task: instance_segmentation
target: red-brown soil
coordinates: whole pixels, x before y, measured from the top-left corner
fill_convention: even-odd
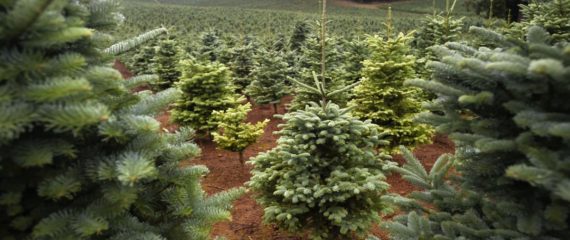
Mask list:
[[[235,202],[232,214],[232,221],[218,223],[214,227],[213,236],[219,235],[231,240],[296,240],[307,239],[302,237],[296,237],[262,223],[263,208],[257,204],[252,197],[252,193],[248,193]],[[250,178],[251,165],[242,166],[239,162],[238,155],[239,154],[217,149],[212,141],[205,139],[197,139],[196,141],[202,149],[202,154],[199,158],[192,160],[191,164],[206,165],[211,171],[203,180],[203,188],[210,194],[231,188],[243,186]],[[270,106],[254,106],[253,110],[249,113],[248,120],[253,123],[267,119],[271,120],[265,130],[264,134],[257,143],[249,147],[245,153],[246,159],[275,147],[278,136],[272,133],[278,130],[278,125],[283,121],[272,117],[273,111]],[[413,152],[429,169],[441,154],[454,151],[454,145],[444,136],[435,136],[433,144],[420,146]],[[393,174],[388,177],[388,182],[391,186],[390,192],[406,195],[417,188],[402,179],[397,174]],[[373,234],[383,239],[387,239],[386,233],[377,227],[373,228]],[[393,160],[399,163],[405,162],[401,156],[394,156]],[[279,106],[279,113],[284,113],[283,104]],[[163,114],[162,121],[166,120]],[[287,103],[290,97],[285,99]]]
[[[124,64],[118,60],[115,60],[113,67],[119,71],[123,77],[124,79],[128,79],[132,77],[133,75],[128,69],[125,64]]]
[[[235,202],[232,214],[232,220],[215,224],[213,229],[212,236],[223,236],[230,240],[302,240],[307,238],[295,236],[278,230],[273,227],[262,222],[263,208],[255,202],[251,193],[247,193]],[[251,166],[247,164],[242,167],[237,153],[217,149],[212,141],[204,138],[197,138],[196,142],[202,149],[201,157],[191,160],[184,164],[195,164],[208,166],[210,172],[201,182],[207,194],[212,194],[235,187],[243,186],[250,178]],[[265,119],[271,120],[259,141],[248,148],[245,152],[246,159],[275,147],[278,136],[274,134],[282,120],[273,117],[273,110],[271,106],[254,106],[248,117],[248,121],[256,123]],[[426,167],[430,168],[441,154],[454,152],[454,144],[444,136],[439,135],[434,137],[434,143],[420,146],[415,149],[414,154]],[[405,195],[417,189],[402,179],[398,174],[391,174],[387,180],[391,187],[390,192]],[[166,111],[156,117],[162,124],[163,128],[170,130],[175,130],[176,126],[169,123],[169,115]],[[386,233],[376,226],[371,232],[382,239],[388,239]],[[401,165],[404,161],[402,156],[394,156],[393,160]],[[280,104],[278,110],[281,115],[285,112],[284,104]],[[126,70],[125,66],[117,62],[115,66],[122,70]],[[292,97],[286,97],[282,103],[288,103]],[[124,75],[131,76],[127,70]]]

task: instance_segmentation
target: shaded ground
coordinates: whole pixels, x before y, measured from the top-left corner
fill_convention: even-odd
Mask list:
[[[262,223],[263,210],[252,197],[252,193],[247,193],[235,202],[232,214],[232,220],[215,224],[212,234],[214,236],[224,236],[229,240],[302,240],[306,238],[293,236]],[[250,179],[250,165],[242,166],[239,162],[237,153],[217,149],[212,141],[207,139],[196,139],[196,143],[201,147],[203,155],[186,163],[193,164],[206,165],[211,172],[201,182],[208,195],[232,188],[241,186]],[[246,159],[275,147],[278,136],[274,134],[282,120],[273,118],[273,109],[269,106],[254,106],[248,117],[248,121],[256,123],[265,119],[271,120],[265,130],[264,134],[257,143],[249,147],[245,152]],[[432,144],[419,146],[414,152],[417,158],[430,169],[440,154],[454,152],[454,145],[444,136],[435,136]],[[391,187],[390,192],[406,195],[416,189],[397,174],[391,174],[387,180]],[[166,111],[156,118],[162,123],[163,127],[173,131],[177,127],[169,124],[169,115]],[[115,66],[126,78],[132,76],[122,63],[116,61]],[[382,239],[387,239],[386,233],[375,226],[371,233]],[[394,156],[393,160],[401,164],[405,160],[400,156]],[[284,104],[281,104],[278,109],[281,114],[285,112]],[[292,97],[286,97],[283,102],[288,103]]]

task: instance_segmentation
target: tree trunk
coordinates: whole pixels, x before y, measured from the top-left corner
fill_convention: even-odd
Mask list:
[[[208,139],[211,141],[213,141],[213,136],[211,131],[209,129],[207,132]]]
[[[239,160],[242,166],[243,164],[244,166],[244,151],[240,151],[239,154]]]
[[[274,103],[273,106],[274,114],[278,114],[278,107],[277,103]]]

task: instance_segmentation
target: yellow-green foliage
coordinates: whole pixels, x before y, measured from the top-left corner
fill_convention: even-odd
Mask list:
[[[176,101],[171,117],[173,121],[180,124],[189,126],[195,129],[207,131],[211,131],[216,129],[216,125],[212,122],[212,111],[222,111],[235,106],[238,104],[238,96],[233,93],[234,89],[231,83],[231,71],[224,65],[216,62],[210,63],[202,62],[194,60],[182,60],[179,65],[181,72],[181,76],[177,86],[184,94]]]
[[[369,59],[364,61],[363,78],[361,84],[354,89],[354,99],[349,103],[353,108],[353,115],[361,119],[369,120],[378,125],[387,135],[390,146],[384,149],[389,151],[396,150],[399,145],[412,146],[430,142],[432,134],[431,128],[426,125],[414,123],[414,115],[421,111],[421,89],[402,85],[404,81],[415,77],[414,67],[415,57],[410,54],[409,42],[411,35],[401,33],[394,37],[372,36],[368,38],[368,45],[372,54]]]
[[[243,163],[242,154],[246,148],[257,141],[258,137],[264,133],[264,129],[270,120],[266,120],[254,124],[246,122],[247,115],[251,108],[251,104],[247,102],[247,104],[228,109],[224,111],[215,111],[211,114],[213,119],[218,124],[218,132],[213,133],[214,141],[220,148],[231,151],[240,153],[240,162]]]

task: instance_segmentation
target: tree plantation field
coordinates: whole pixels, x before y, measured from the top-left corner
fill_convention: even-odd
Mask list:
[[[193,39],[201,32],[211,29],[217,29],[231,35],[238,35],[251,34],[263,39],[269,39],[274,38],[280,33],[290,34],[296,21],[307,20],[314,23],[318,18],[319,5],[318,1],[305,0],[293,1],[251,1],[247,0],[235,1],[161,1],[159,5],[156,1],[128,0],[123,5],[128,6],[123,9],[126,19],[125,25],[118,34],[135,35],[141,31],[149,30],[161,25],[174,26],[176,30],[184,33],[185,37]],[[403,31],[412,31],[425,15],[433,14],[432,1],[415,0],[377,4],[372,9],[340,4],[331,4],[329,31],[333,33],[348,37],[370,34],[382,31],[384,21],[388,7],[392,7],[394,18],[399,20],[394,21],[396,29]],[[466,11],[462,1],[458,1],[455,13],[469,16],[469,21],[480,22],[472,13]],[[436,4],[436,9],[444,9],[446,3],[438,0]]]
[[[0,239],[13,240],[287,240],[570,240],[570,87],[570,0],[400,0],[79,0],[4,0],[0,4]]]

